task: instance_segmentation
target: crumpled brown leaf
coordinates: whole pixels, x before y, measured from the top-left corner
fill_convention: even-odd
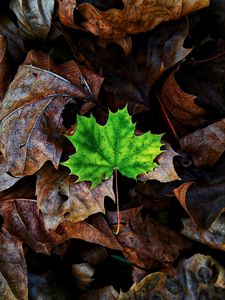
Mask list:
[[[120,246],[114,237],[106,222],[102,216],[94,215],[89,222],[80,222],[75,224],[65,221],[58,227],[56,231],[52,230],[47,231],[45,227],[42,215],[39,213],[36,200],[21,198],[19,199],[9,199],[5,200],[1,199],[0,204],[0,212],[4,219],[3,227],[12,235],[16,236],[22,241],[26,243],[35,251],[40,253],[49,254],[52,248],[71,238],[76,238],[102,245],[110,248],[120,250]]]
[[[123,0],[124,8],[120,10],[118,9],[110,9],[103,12],[97,9],[89,3],[83,3],[78,5],[78,11],[85,21],[81,22],[81,25],[86,29],[95,35],[109,39],[116,39],[125,37],[126,35],[149,31],[162,22],[177,19],[194,11],[209,6],[209,0],[201,0],[195,1],[191,0],[178,0],[173,2],[166,0],[162,1],[148,0],[142,0],[137,2],[136,0]]]
[[[145,182],[148,180],[157,180],[164,183],[169,182],[176,180],[180,180],[181,179],[176,172],[174,168],[173,159],[176,155],[180,155],[178,153],[174,151],[168,143],[167,143],[165,147],[165,149],[159,156],[156,160],[156,161],[159,165],[154,170],[150,171],[145,174],[142,174],[138,176],[138,180]]]
[[[221,120],[213,123],[201,129],[199,129],[183,137],[180,141],[181,148],[187,152],[192,158],[194,163],[198,167],[212,167],[219,159],[225,151],[225,119]]]
[[[191,219],[192,218],[185,218],[181,220],[184,226],[181,232],[181,233],[187,237],[202,243],[212,248],[215,248],[220,250],[225,251],[225,218],[224,216],[220,216],[219,218],[214,221],[208,229],[209,230],[197,230],[196,226]]]
[[[134,283],[130,290],[126,293],[121,292],[117,300],[123,300],[154,299],[178,300],[183,299],[214,299],[223,300],[225,296],[225,269],[216,261],[212,257],[199,254],[197,254],[188,259],[181,261],[177,268],[178,273],[176,278],[167,275],[167,274],[160,272],[156,272],[148,275],[138,283]]]
[[[6,165],[6,163],[2,155],[0,155],[0,192],[1,192],[9,188],[15,184],[15,183],[21,179],[21,177],[14,177],[7,173],[5,169]]]
[[[174,190],[174,193],[180,203],[186,210],[193,220],[198,227],[198,229],[205,229],[209,228],[212,223],[217,219],[224,210],[225,206],[225,193],[224,195],[225,186],[224,181],[212,183],[208,182],[203,185],[194,185],[192,180],[184,183]]]
[[[46,165],[38,171],[37,176],[36,192],[38,204],[44,218],[45,225],[47,229],[56,229],[60,223],[61,223],[65,220],[75,223],[82,221],[91,215],[100,212],[105,213],[104,202],[104,198],[107,196],[114,200],[115,200],[112,184],[113,178],[103,182],[94,189],[90,189],[90,184],[85,182],[75,183],[75,177],[69,176],[69,174],[64,168],[57,171],[50,165]]]
[[[0,35],[0,102],[1,102],[5,95],[5,93],[7,89],[10,82],[10,77],[11,65],[8,53],[7,46],[7,40],[4,36]]]
[[[195,103],[197,96],[189,94],[184,92],[177,83],[175,77],[177,70],[171,72],[165,81],[162,89],[161,100],[162,104],[166,110],[171,115],[169,120],[173,123],[177,133],[181,131],[180,127],[182,125],[188,128],[199,127],[207,124],[209,122],[204,118],[208,114],[206,110],[202,108]]]
[[[120,212],[121,218],[121,229],[119,233],[116,237],[123,248],[122,252],[127,259],[133,263],[149,271],[161,266],[166,267],[171,266],[175,259],[179,256],[181,252],[190,247],[190,243],[173,231],[158,221],[150,218],[148,215],[145,219],[141,214],[141,207],[126,210]],[[133,276],[135,281],[138,281],[146,275],[147,273],[135,267],[134,268]],[[111,226],[115,225],[117,222],[116,212],[108,212],[107,217]]]
[[[12,0],[10,3],[10,7],[17,17],[17,21],[19,25],[21,33],[25,38],[34,39],[41,39],[45,40],[47,37],[51,27],[52,23],[52,17],[54,9],[55,0],[50,0],[46,2],[45,0],[34,0],[30,1],[18,0]]]
[[[66,131],[62,123],[61,114],[65,105],[75,97],[77,99],[84,99],[90,97],[90,93],[86,93],[82,87],[75,84],[55,73],[36,67],[29,65],[21,65],[15,78],[10,85],[5,97],[2,102],[0,114],[0,132],[1,136],[0,149],[7,163],[7,170],[15,176],[29,175],[35,173],[47,160],[51,160],[57,169],[61,153],[61,147],[63,139],[62,133]]]
[[[26,264],[23,251],[22,242],[15,237],[10,235],[6,230],[2,229],[0,233],[0,291],[1,299],[8,300],[28,300],[28,292],[27,283],[28,285],[27,276],[27,271]]]

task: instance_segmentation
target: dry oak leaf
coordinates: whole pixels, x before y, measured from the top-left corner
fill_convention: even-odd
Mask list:
[[[215,220],[207,230],[197,230],[197,228],[195,224],[191,219],[192,218],[185,218],[181,220],[183,224],[183,227],[181,233],[187,237],[199,242],[200,242],[212,248],[215,248],[220,250],[225,251],[225,218],[224,216],[220,216],[219,218]]]
[[[56,169],[58,166],[61,154],[61,147],[63,140],[63,133],[65,130],[62,121],[61,114],[66,104],[74,99],[81,99],[88,98],[90,94],[85,93],[83,89],[55,73],[29,65],[21,65],[13,81],[10,85],[5,97],[2,102],[0,113],[0,149],[7,163],[7,171],[16,176],[30,175],[36,172],[46,161],[51,160]]]
[[[142,174],[138,176],[138,180],[145,182],[148,180],[157,180],[164,183],[169,182],[176,180],[180,180],[181,179],[176,172],[174,168],[173,162],[173,158],[178,155],[180,155],[178,153],[174,151],[168,143],[165,143],[165,149],[156,159],[156,163],[157,161],[158,165],[154,170],[150,171],[145,174]]]
[[[30,1],[18,0],[12,0],[10,3],[10,7],[17,17],[17,21],[20,28],[21,33],[25,38],[34,39],[41,39],[45,40],[47,37],[51,28],[52,22],[52,17],[54,10],[55,0],[48,0],[47,2],[44,0],[34,0]]]
[[[194,163],[198,167],[212,167],[219,159],[225,151],[225,119],[221,120],[213,123],[204,128],[195,131],[185,136],[180,140],[180,144],[181,148],[185,150],[192,158]]]
[[[122,38],[130,34],[134,34],[148,31],[154,28],[162,22],[179,19],[179,18],[199,9],[209,6],[209,0],[180,0],[172,1],[164,0],[160,1],[152,0],[123,0],[124,8],[120,10],[115,8],[105,11],[101,11],[97,9],[89,3],[83,3],[77,6],[80,14],[85,21],[80,23],[83,27],[95,35],[108,39],[117,39]]]
[[[90,189],[91,184],[86,182],[75,183],[75,177],[69,175],[69,174],[65,168],[61,168],[57,171],[50,165],[46,165],[38,171],[37,176],[36,191],[38,206],[42,213],[47,230],[52,229],[56,229],[60,223],[61,223],[65,220],[69,221],[73,223],[77,223],[87,218],[91,215],[100,212],[105,214],[104,199],[107,196],[114,200],[115,200],[112,183],[113,178],[103,182],[94,189]]]
[[[2,229],[0,233],[0,295],[1,299],[8,300],[28,300],[28,291],[27,284],[28,286],[27,274],[27,270],[22,244],[20,240],[15,237],[10,235],[6,230]]]

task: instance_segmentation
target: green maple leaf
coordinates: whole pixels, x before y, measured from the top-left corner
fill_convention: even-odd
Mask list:
[[[81,116],[77,117],[77,128],[73,136],[67,136],[76,149],[76,153],[70,156],[69,160],[62,164],[70,168],[71,173],[79,176],[78,181],[92,181],[93,188],[102,182],[102,180],[110,178],[114,170],[118,170],[123,175],[136,179],[136,176],[151,170],[158,165],[152,160],[162,152],[161,147],[161,135],[152,134],[148,132],[139,136],[134,136],[135,127],[127,110],[127,107],[114,113],[109,112],[107,123],[103,126],[99,125],[93,116],[89,118]]]

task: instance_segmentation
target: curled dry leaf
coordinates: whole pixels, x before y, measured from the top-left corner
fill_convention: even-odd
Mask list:
[[[199,129],[183,137],[180,141],[181,148],[188,152],[188,154],[192,157],[194,164],[198,167],[212,167],[219,159],[225,151],[225,119],[216,122],[209,125],[205,128]]]
[[[1,192],[9,188],[15,184],[15,183],[21,179],[21,177],[14,177],[7,173],[5,167],[6,169],[6,165],[7,165],[2,155],[0,155],[0,192]]]
[[[173,162],[173,158],[177,155],[180,155],[174,151],[168,143],[166,144],[165,145],[165,149],[159,156],[156,160],[156,161],[159,165],[152,171],[150,171],[145,174],[138,176],[138,180],[145,182],[148,180],[157,180],[164,183],[169,182],[176,180],[180,180],[181,179],[177,174],[174,168]]]
[[[7,40],[5,36],[0,35],[0,102],[1,102],[5,95],[5,93],[7,89],[10,82],[10,77],[11,65],[7,49]]]
[[[225,207],[225,196],[224,192],[225,186],[224,182],[220,183],[216,183],[212,184],[208,183],[205,185],[197,186],[199,185],[193,185],[193,182],[186,182],[174,190],[174,193],[180,203],[192,218],[195,223],[199,229],[205,229],[209,228],[212,223],[216,220],[223,211]]]
[[[153,273],[147,276],[138,283],[134,283],[130,290],[126,293],[121,292],[117,300],[144,299],[164,299],[169,300],[192,299],[214,299],[222,300],[225,296],[225,271],[219,263],[209,256],[205,256],[200,254],[196,254],[190,258],[181,262],[177,268],[177,274],[176,278],[167,275],[167,274],[160,272]]]
[[[45,225],[47,229],[56,229],[60,223],[61,223],[65,220],[75,223],[79,222],[87,218],[91,215],[100,212],[105,213],[104,202],[105,197],[107,196],[114,200],[115,200],[112,184],[112,178],[100,184],[94,189],[90,189],[90,184],[86,182],[75,183],[75,177],[70,176],[66,170],[61,168],[57,171],[51,166],[45,165],[42,169],[38,171],[37,176],[36,194],[37,194],[38,205],[44,218]]]
[[[224,216],[220,216],[219,218],[214,221],[208,229],[209,230],[197,230],[196,226],[191,219],[192,218],[188,218],[182,219],[183,226],[184,226],[181,232],[181,233],[187,237],[202,243],[212,248],[214,248],[225,251],[225,218]]]
[[[83,27],[95,35],[109,39],[116,39],[125,37],[126,35],[149,31],[162,22],[177,19],[194,11],[208,6],[210,1],[206,0],[190,1],[186,0],[169,1],[167,0],[162,1],[150,0],[142,0],[137,2],[136,0],[123,0],[124,8],[120,10],[118,9],[110,9],[103,12],[97,9],[89,3],[83,3],[78,6],[78,10],[84,20],[81,24]]]
[[[145,269],[150,270],[160,266],[167,267],[171,266],[174,261],[180,254],[184,250],[190,247],[190,243],[173,231],[158,221],[155,220],[148,217],[144,218],[141,215],[141,207],[126,210],[120,212],[121,216],[121,225],[122,227],[119,233],[116,237],[120,244],[123,248],[122,252],[127,259],[133,263]],[[117,223],[116,212],[108,212],[107,217],[111,226]],[[140,280],[140,276],[147,275],[136,268],[135,268],[133,273],[134,281]]]
[[[176,129],[179,133],[180,129],[180,124],[188,127],[194,127],[201,126],[207,124],[207,120],[203,118],[207,115],[207,111],[196,104],[195,101],[198,97],[184,92],[177,83],[175,78],[176,70],[171,73],[165,81],[163,85],[161,99],[162,103],[165,108],[172,116],[171,120],[173,123],[173,117],[177,123],[173,124],[176,125]]]
[[[27,275],[27,271],[26,264],[23,251],[22,242],[14,236],[11,236],[6,230],[2,229],[0,233],[0,294],[2,299],[7,300],[28,300]]]
[[[30,1],[16,0],[12,0],[10,3],[10,7],[17,17],[17,21],[19,25],[22,34],[25,38],[32,39],[46,39],[51,28],[52,21],[52,17],[54,9],[55,0],[50,0],[46,2],[45,0],[34,0]]]
[[[75,0],[58,0],[59,9],[58,14],[59,12],[59,18],[62,24],[67,27],[75,29],[84,30],[83,28],[75,24],[74,19],[74,10],[77,6],[77,1]]]
[[[0,149],[7,163],[7,170],[15,176],[29,175],[35,173],[47,160],[51,160],[57,169],[61,153],[61,146],[63,139],[62,133],[65,131],[62,121],[61,114],[66,104],[74,97],[78,99],[83,99],[89,97],[81,87],[76,85],[64,78],[52,72],[29,65],[22,65],[19,69],[15,78],[10,85],[5,97],[2,102],[0,117],[0,132],[1,136]]]

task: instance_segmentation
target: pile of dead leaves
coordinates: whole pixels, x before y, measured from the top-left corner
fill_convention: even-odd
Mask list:
[[[0,4],[0,214],[1,218],[0,245],[0,298],[6,300],[49,299],[103,299],[225,299],[225,275],[223,255],[225,248],[225,112],[225,0],[178,0],[174,1],[138,0],[48,0],[7,0]],[[72,135],[76,129],[76,115],[94,116],[99,124],[105,125],[110,109],[113,113],[126,106],[136,125],[136,135],[149,131],[155,134],[163,134],[164,151],[155,159],[158,165],[154,170],[138,176],[137,181],[119,176],[119,189],[121,228],[118,235],[114,234],[117,218],[113,178],[107,179],[92,190],[90,181],[76,182],[77,176],[69,176],[69,170],[60,164],[76,151],[65,135]]]

